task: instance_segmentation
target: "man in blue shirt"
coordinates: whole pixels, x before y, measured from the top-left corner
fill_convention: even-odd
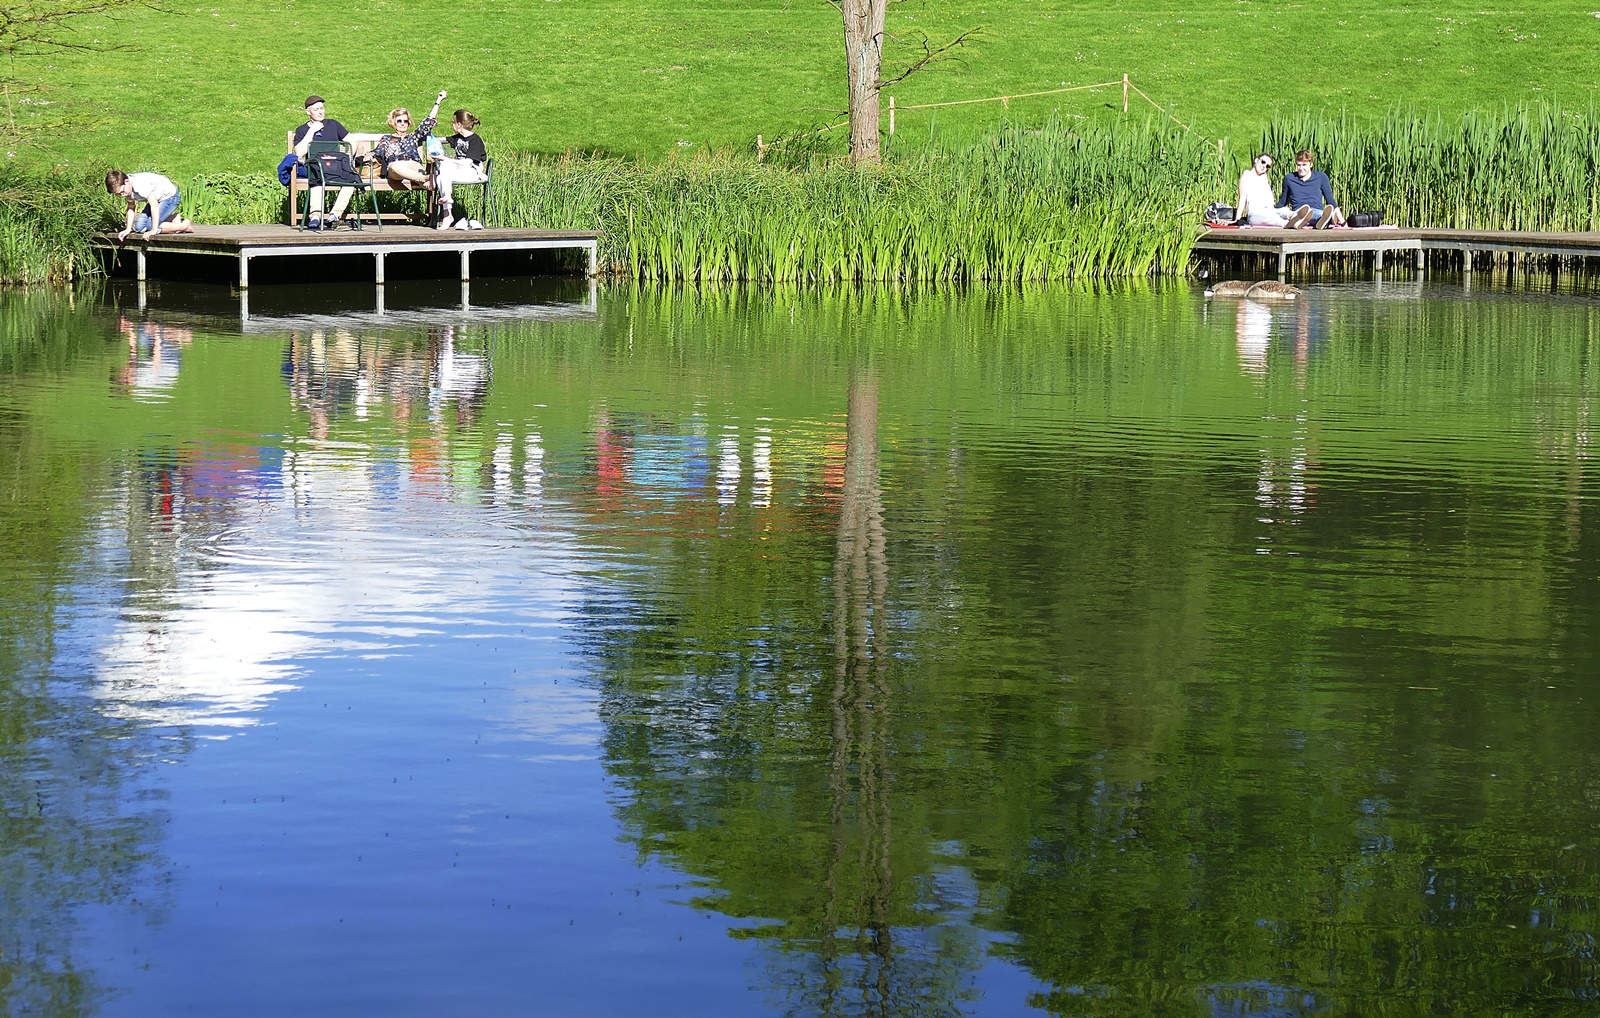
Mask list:
[[[1294,172],[1284,176],[1280,205],[1297,211],[1303,208],[1308,210],[1307,228],[1325,229],[1345,222],[1337,206],[1328,176],[1324,173],[1313,169],[1313,155],[1308,149],[1296,152]]]
[[[308,120],[297,128],[293,138],[294,153],[302,164],[306,159],[312,141],[344,141],[349,133],[339,121],[326,117],[324,98],[313,94],[306,99],[305,108]],[[310,214],[307,226],[310,230],[336,229],[355,191],[351,186],[337,187],[334,204],[325,222],[323,218],[325,188],[318,186],[310,188],[309,200],[316,208]]]

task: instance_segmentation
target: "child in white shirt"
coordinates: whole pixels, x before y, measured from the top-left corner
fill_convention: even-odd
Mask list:
[[[160,174],[147,172],[128,174],[112,168],[106,174],[106,187],[108,192],[128,199],[125,227],[117,236],[120,243],[134,232],[139,232],[147,242],[160,233],[193,233],[193,223],[178,215],[180,196],[177,186],[168,178]],[[137,206],[142,202],[146,207],[145,212],[136,214]]]

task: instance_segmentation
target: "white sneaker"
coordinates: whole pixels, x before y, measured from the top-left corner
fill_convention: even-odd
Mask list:
[[[439,225],[435,228],[442,231],[450,229],[452,225],[455,221],[452,216],[447,214],[441,219]]]
[[[470,229],[470,220],[465,219],[461,219],[454,222],[454,229],[464,231]]]
[[[484,223],[475,219],[469,220],[469,228],[473,230],[480,230],[484,229]]]

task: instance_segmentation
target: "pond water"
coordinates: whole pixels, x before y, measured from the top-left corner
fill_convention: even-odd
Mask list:
[[[246,320],[223,293],[165,285],[141,313],[133,293],[0,295],[0,1006],[13,1015],[1405,1015],[1423,1013],[1593,1014],[1600,1006],[1600,472],[1591,471],[1600,299],[1586,290],[1464,292],[1458,283],[1329,283],[1288,307],[1204,300],[1197,290],[850,292],[657,290],[554,282],[484,285],[467,311],[420,287],[376,313],[370,292],[314,287],[255,294]]]

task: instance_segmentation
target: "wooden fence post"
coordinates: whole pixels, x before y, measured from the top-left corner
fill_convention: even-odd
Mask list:
[[[765,148],[763,136],[758,133],[757,140],[757,151],[758,163],[764,161],[764,148]]]
[[[896,107],[895,98],[892,94],[889,98],[889,127],[888,132],[891,137],[896,133]]]
[[[1128,113],[1129,85],[1129,75],[1125,72],[1122,76],[1122,112]]]

